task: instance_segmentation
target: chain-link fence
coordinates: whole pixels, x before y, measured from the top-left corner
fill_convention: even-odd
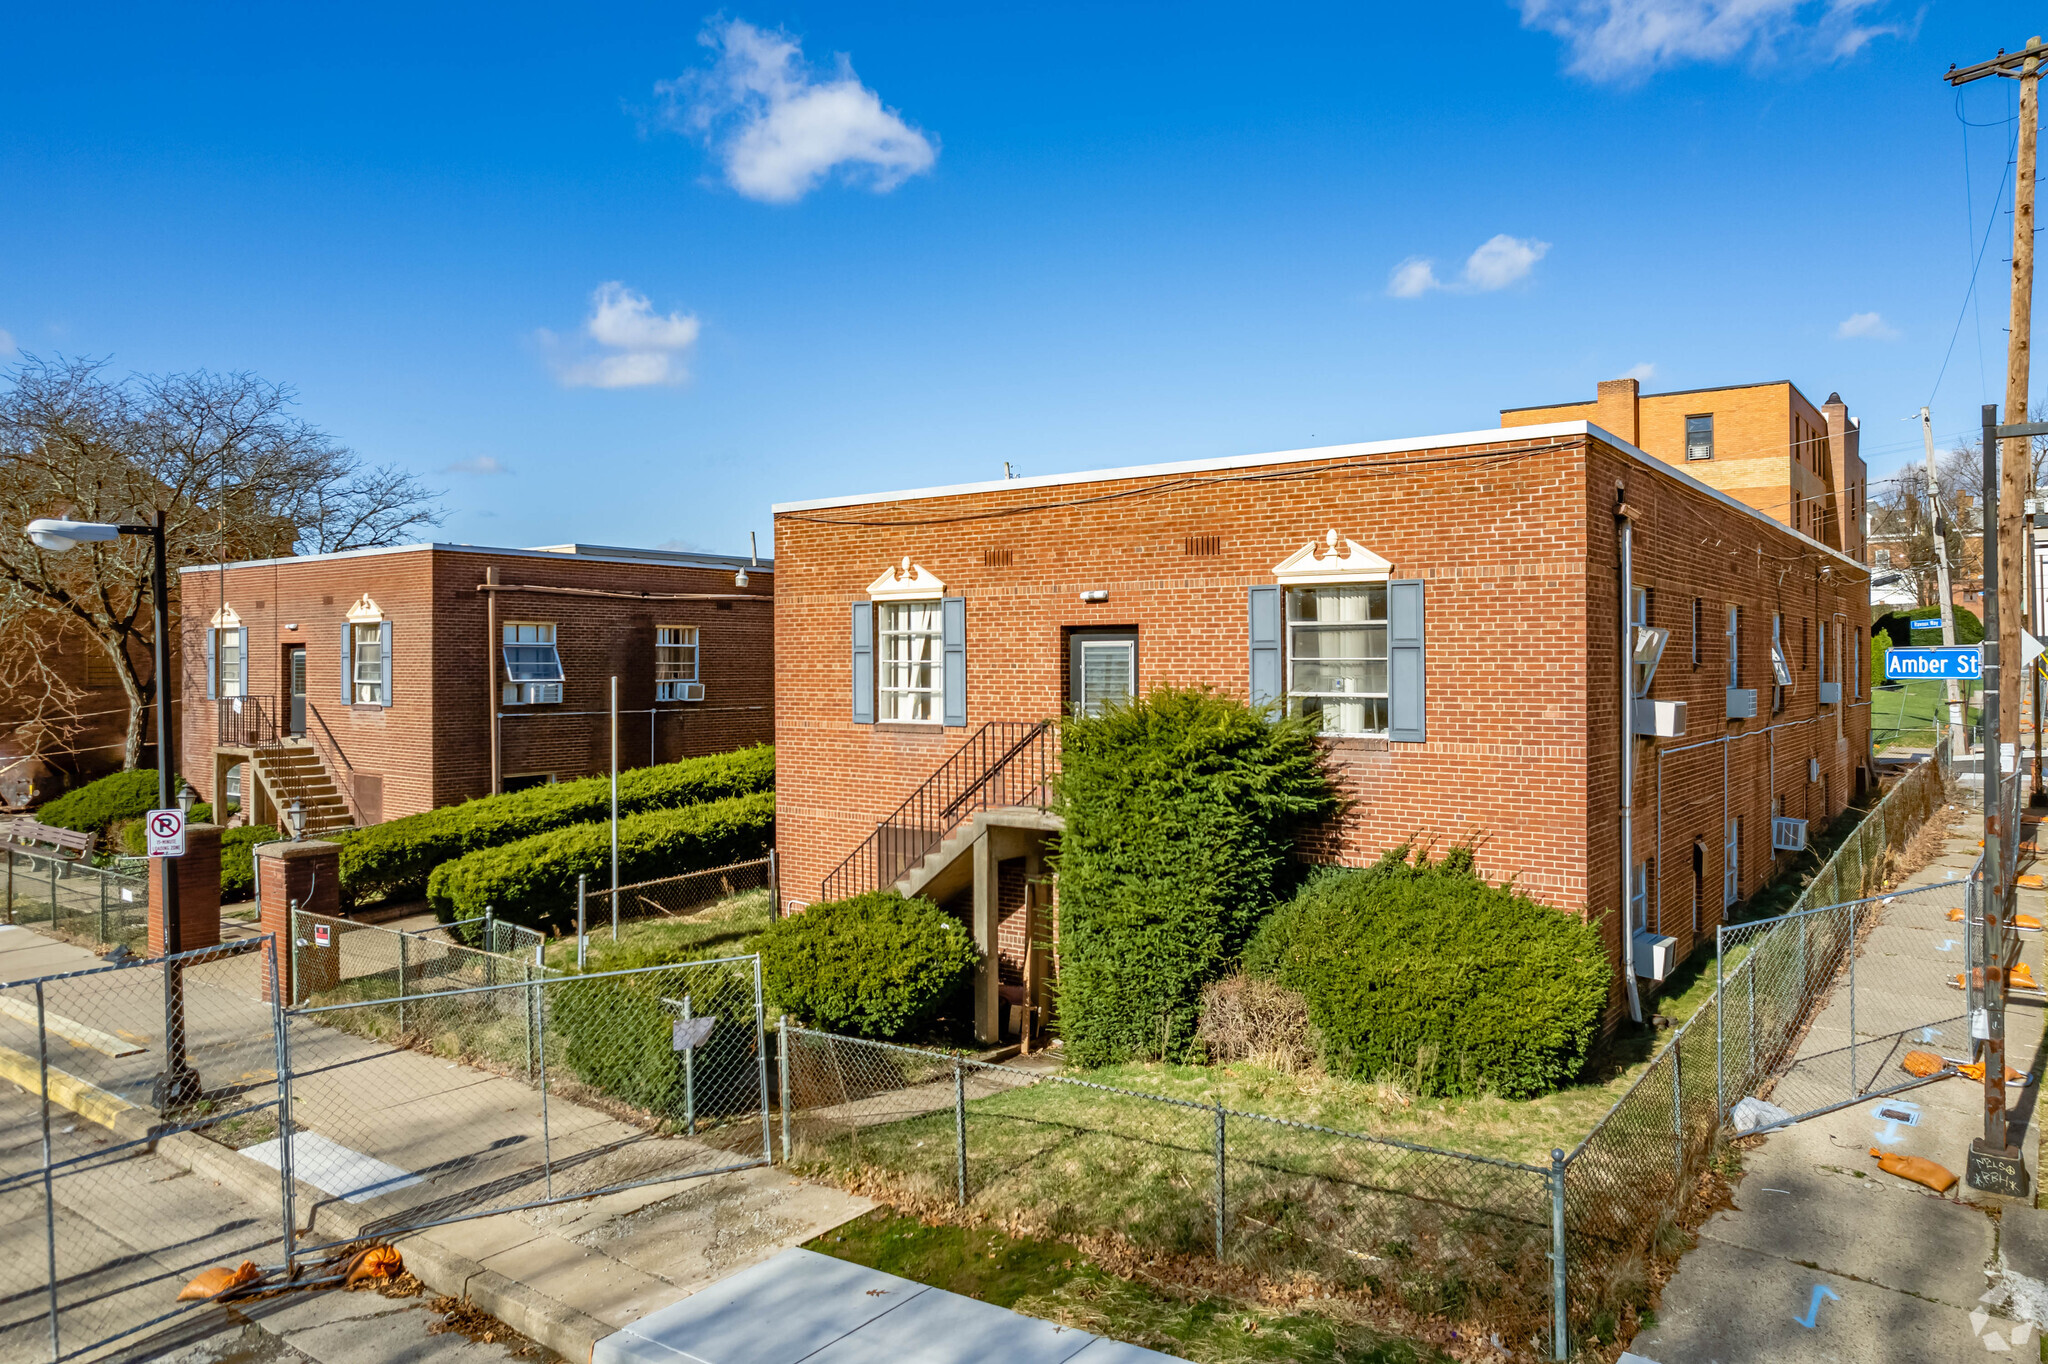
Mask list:
[[[1891,867],[1892,855],[1947,802],[1948,750],[1942,745],[1895,786],[1811,879],[1791,912],[1775,919],[1720,928],[1715,991],[1566,1161],[1570,1319],[1609,1336],[1620,1313],[1647,1300],[1653,1256],[1680,1248],[1679,1219],[1707,1176],[1735,1104],[1768,1096],[1787,1116],[1756,1108],[1736,1125],[1743,1131],[1869,1098],[1907,1081],[1896,1062],[1907,1038],[1944,1021],[1916,1016],[1909,996],[1885,975],[1906,967],[1883,965],[1876,980],[1856,981],[1859,949],[1896,893],[1875,897]],[[1963,901],[1965,880],[1958,879],[1910,893]]]
[[[609,887],[589,887],[584,893],[575,922],[581,923],[587,933],[595,934],[609,930],[615,939],[621,924],[648,919],[684,919],[750,891],[769,890],[773,885],[775,860],[772,856],[619,887],[615,895]]]
[[[330,931],[333,979],[315,949],[298,948],[307,977],[306,1003],[288,1012],[289,1111],[301,1195],[350,1204],[304,1249],[761,1163],[770,1160],[758,958],[743,957],[613,972],[567,973],[416,934],[368,932],[358,925],[346,936]]]
[[[0,922],[34,926],[57,937],[87,945],[124,945],[139,953],[147,939],[147,882],[143,875],[126,875],[76,860],[17,845],[6,845],[4,892],[0,892]]]
[[[240,1147],[275,1133],[281,1041],[276,1013],[261,997],[273,963],[265,937],[155,960],[131,962],[0,985],[0,1078],[0,1155],[0,1359],[67,1359],[165,1320],[194,1305],[174,1302],[187,1280],[207,1266],[250,1260],[267,1266],[284,1260],[284,1220],[237,1207],[223,1218],[220,1194],[165,1179],[178,1168],[163,1158],[167,1144],[201,1142]]]
[[[1093,1082],[1053,1070],[1005,1065],[797,1027],[783,1021],[781,1145],[790,1164],[888,1191],[892,1200],[912,1208],[959,1205],[1002,1225],[1053,1238],[1117,1238],[1149,1257],[1207,1255],[1275,1282],[1315,1281],[1336,1290],[1363,1290],[1425,1316],[1454,1315],[1519,1341],[1547,1329],[1553,1243],[1552,1170]]]

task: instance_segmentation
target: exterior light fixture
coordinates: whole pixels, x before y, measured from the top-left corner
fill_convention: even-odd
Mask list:
[[[177,802],[181,811],[188,817],[196,801],[196,791],[187,783],[181,786],[177,798]]]
[[[123,528],[117,524],[79,522],[49,518],[41,518],[29,522],[25,528],[26,534],[38,547],[53,552],[66,552],[81,543],[114,541],[123,533]],[[149,533],[148,528],[142,528],[140,533]]]
[[[735,575],[735,587],[744,588],[749,585],[749,576],[745,568],[743,566]]]
[[[1079,594],[1082,602],[1092,604],[1098,604],[1107,602],[1109,595],[1108,591],[1103,589],[1085,590]]]
[[[306,819],[302,802],[294,800],[288,810],[287,817],[293,841],[302,841]]]

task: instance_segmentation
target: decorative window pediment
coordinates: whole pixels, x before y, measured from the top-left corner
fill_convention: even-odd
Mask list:
[[[1281,584],[1303,584],[1323,582],[1385,582],[1391,577],[1392,563],[1349,538],[1341,540],[1335,529],[1329,530],[1322,545],[1311,541],[1274,567],[1274,573]]]
[[[383,619],[381,607],[366,593],[349,608],[346,614],[346,619],[353,624],[377,623]]]
[[[920,565],[915,565],[907,554],[899,565],[887,568],[869,585],[867,591],[870,598],[877,601],[927,599],[942,597],[945,586],[936,576]]]
[[[230,629],[239,628],[241,624],[240,618],[231,605],[223,604],[214,614],[210,622],[211,627],[217,629]]]

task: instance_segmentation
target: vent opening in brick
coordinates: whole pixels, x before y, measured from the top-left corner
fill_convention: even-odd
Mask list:
[[[1006,547],[986,547],[983,552],[983,567],[1007,567],[1011,565],[1013,560],[1013,549]]]
[[[1222,550],[1221,536],[1216,534],[1183,536],[1183,554],[1188,557],[1212,557],[1220,555]]]

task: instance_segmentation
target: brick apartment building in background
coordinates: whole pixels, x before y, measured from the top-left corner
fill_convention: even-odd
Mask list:
[[[1860,454],[1860,421],[1852,417],[1837,393],[1816,407],[1789,380],[1643,395],[1635,378],[1599,382],[1595,400],[1502,410],[1503,429],[1573,420],[1589,421],[1667,463],[1680,466],[1699,481],[1860,562],[1868,562],[1864,544],[1867,476]]]
[[[768,741],[773,730],[773,564],[751,558],[583,545],[514,549],[426,544],[185,568],[180,572],[181,769],[203,798],[239,800],[252,822],[275,823],[295,798],[305,805],[311,830],[375,823],[503,790],[605,772],[611,763],[611,677],[618,677],[619,766],[632,767]]]
[[[967,919],[994,962],[977,985],[977,1029],[987,1039],[1008,1028],[1021,993],[1023,906],[1057,907],[1045,853],[1053,819],[1039,810],[1052,744],[1037,722],[1163,683],[1210,686],[1321,716],[1346,811],[1304,842],[1310,861],[1362,864],[1404,840],[1478,840],[1478,866],[1562,910],[1603,921],[1617,961],[1643,979],[1616,981],[1617,1018],[1714,931],[1726,908],[1761,887],[1805,825],[1837,815],[1869,779],[1868,570],[1857,560],[1583,419],[1499,430],[782,504],[777,507],[778,843],[786,908],[888,884],[927,895]],[[1623,751],[1632,758],[1628,853],[1623,857]],[[1667,631],[1655,669],[1632,656]]]

